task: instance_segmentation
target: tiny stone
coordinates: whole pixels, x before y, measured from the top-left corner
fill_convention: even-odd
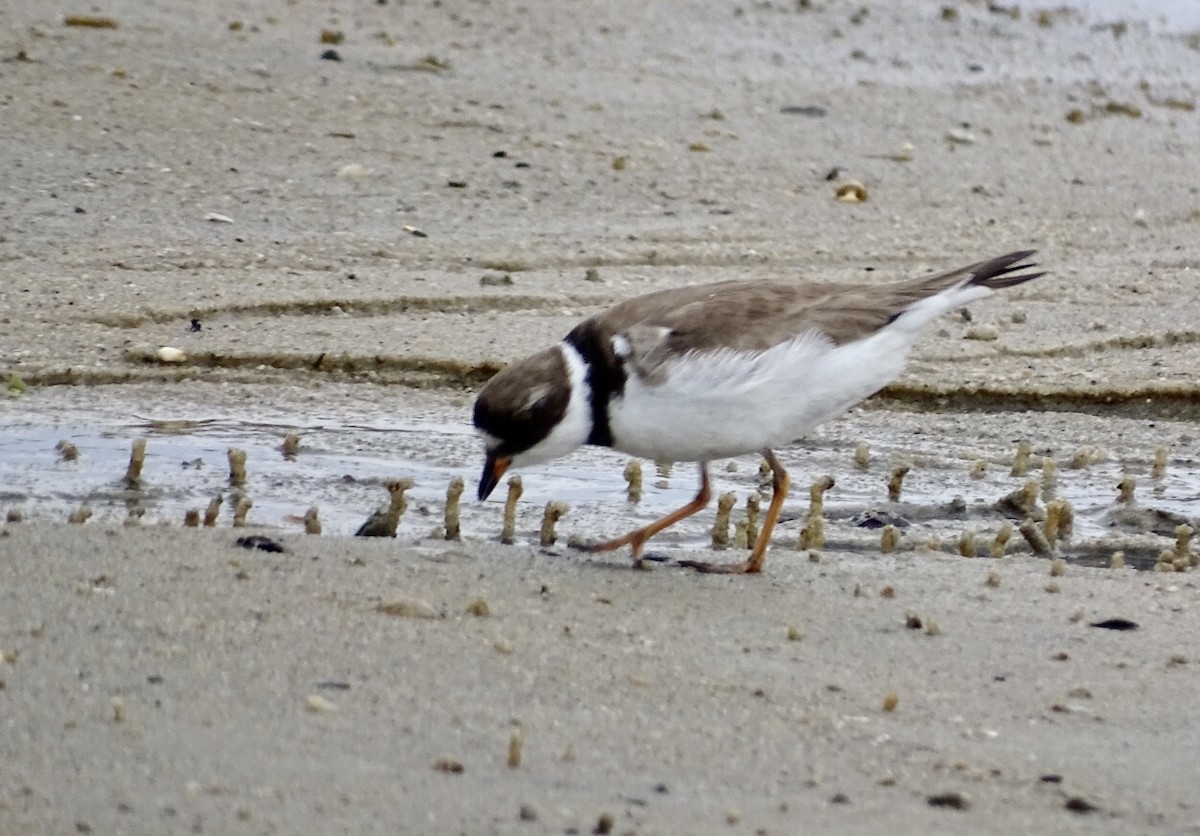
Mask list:
[[[333,713],[338,710],[336,704],[321,695],[313,694],[306,697],[306,710],[311,713]]]
[[[459,774],[463,773],[465,768],[461,762],[455,758],[448,756],[444,756],[435,761],[433,769],[449,774]]]
[[[1000,335],[1000,331],[995,325],[987,324],[981,324],[970,327],[964,335],[964,339],[979,341],[994,341],[998,339]]]
[[[1064,807],[1069,811],[1081,814],[1085,814],[1093,812],[1099,809],[1099,807],[1081,796],[1071,796],[1064,803]]]
[[[931,795],[927,797],[927,802],[930,806],[937,807],[943,807],[958,810],[965,810],[969,809],[971,805],[969,797],[963,793],[956,791],[949,791]]]
[[[440,614],[428,603],[419,599],[396,598],[386,602],[382,602],[376,606],[376,611],[388,615],[399,617],[434,619],[440,618]]]

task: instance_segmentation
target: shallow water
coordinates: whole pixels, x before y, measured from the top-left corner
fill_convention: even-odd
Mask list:
[[[427,537],[442,523],[446,489],[452,477],[462,476],[468,485],[462,501],[462,530],[467,539],[498,537],[506,488],[502,484],[486,504],[473,500],[482,455],[471,430],[450,416],[439,423],[424,412],[407,419],[308,422],[261,421],[236,416],[115,420],[108,415],[73,414],[62,424],[10,422],[0,426],[0,510],[18,509],[26,520],[60,520],[85,503],[95,512],[90,524],[120,524],[132,513],[141,514],[141,524],[181,525],[187,509],[204,510],[212,496],[225,496],[218,526],[231,526],[237,490],[229,486],[228,449],[246,450],[248,478],[243,492],[253,500],[249,524],[300,533],[305,509],[318,506],[325,535],[351,536],[368,515],[386,502],[385,480],[407,476],[415,481],[398,536],[411,541]],[[855,525],[866,512],[884,510],[902,519],[902,550],[940,540],[942,551],[953,552],[963,529],[974,529],[983,555],[1004,519],[992,505],[1030,479],[1041,481],[1039,452],[1026,477],[1010,476],[1011,450],[977,447],[959,452],[954,432],[934,430],[913,440],[875,428],[872,436],[851,425],[844,434],[794,445],[780,453],[795,482],[773,541],[775,555],[792,552],[809,503],[807,485],[820,474],[832,474],[838,482],[825,501],[827,549],[878,550],[879,531]],[[541,509],[552,499],[567,501],[573,510],[559,524],[560,535],[594,539],[616,536],[688,502],[698,485],[695,465],[683,464],[661,471],[645,462],[643,501],[627,502],[623,455],[587,448],[571,456],[525,472],[518,533],[521,542],[536,543]],[[1200,468],[1188,460],[1173,460],[1164,479],[1150,478],[1148,461],[1123,461],[1116,457],[1075,471],[1060,461],[1054,493],[1069,498],[1076,512],[1075,535],[1062,554],[1075,562],[1106,566],[1112,551],[1124,548],[1129,564],[1149,569],[1161,549],[1171,547],[1174,522],[1113,525],[1117,483],[1125,472],[1139,477],[1138,501],[1145,506],[1189,518],[1200,494]],[[769,485],[760,481],[757,456],[713,463],[714,493],[736,492],[735,520],[744,517],[745,498],[757,489],[769,496]],[[649,553],[708,546],[715,505],[653,540]],[[123,478],[134,438],[147,438],[146,459],[139,488],[129,489]],[[911,464],[900,503],[889,503],[884,486],[897,462]],[[864,471],[851,462],[856,438],[870,441],[873,462]],[[301,434],[301,446],[295,460],[284,457],[280,444],[288,431]],[[77,446],[77,461],[62,461],[54,446],[62,439]],[[981,458],[989,464],[981,479],[968,475],[972,462]],[[1028,549],[1015,531],[1008,551]]]
[[[1098,21],[1109,22],[1117,20],[1144,20],[1167,31],[1184,32],[1200,29],[1200,4],[1194,0],[1072,0],[1071,5]]]

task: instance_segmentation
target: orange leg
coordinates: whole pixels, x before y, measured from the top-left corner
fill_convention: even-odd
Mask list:
[[[705,573],[745,573],[756,574],[761,572],[769,542],[790,486],[790,477],[771,450],[767,449],[762,452],[773,472],[773,493],[758,537],[748,560],[739,564],[714,564],[698,561],[681,561],[681,565],[689,567]]]
[[[630,544],[635,567],[642,567],[642,551],[645,544],[651,537],[672,525],[702,510],[711,500],[711,486],[706,462],[700,462],[701,485],[697,494],[688,504],[642,528],[616,539],[592,545],[576,546],[581,550],[589,552],[598,552],[611,551]],[[774,520],[768,511],[768,524]]]

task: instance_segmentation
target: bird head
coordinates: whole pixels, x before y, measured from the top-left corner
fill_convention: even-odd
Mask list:
[[[507,367],[492,378],[477,396],[473,410],[473,424],[485,443],[486,458],[478,489],[478,498],[483,501],[491,493],[509,467],[534,464],[566,454],[586,442],[591,426],[590,409],[586,395],[582,360],[577,355],[567,356],[568,349],[560,345],[545,350]]]

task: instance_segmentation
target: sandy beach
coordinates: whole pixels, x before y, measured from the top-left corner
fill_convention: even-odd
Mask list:
[[[1155,21],[974,2],[792,3],[231,2],[191,5],[112,0],[84,6],[0,9],[0,210],[0,512],[21,517],[0,527],[0,833],[1200,833],[1197,771],[1200,601],[1195,572],[1140,571],[1195,514],[1200,300],[1200,35]],[[433,539],[449,477],[477,478],[481,457],[467,420],[473,392],[503,364],[555,341],[580,317],[650,289],[737,277],[888,282],[1028,247],[1052,274],[938,322],[917,347],[906,374],[874,400],[783,452],[797,483],[761,578],[701,576],[678,567],[680,557],[734,560],[706,550],[711,516],[662,539],[650,571],[632,571],[624,554],[587,557],[564,546],[567,538],[611,536],[664,512],[695,490],[691,467],[657,474],[641,504],[624,502],[623,458],[595,450],[523,475],[527,492],[517,545],[498,544],[500,502],[464,504],[462,541]],[[1004,520],[993,501],[1041,474],[1048,459],[1079,518],[1064,564],[1033,556],[1017,534],[1003,558],[957,554],[959,532],[977,531],[981,556]],[[222,459],[227,446],[249,449],[251,523],[187,529],[182,513],[229,489]],[[903,548],[885,556],[855,518],[876,508],[888,471],[908,463]],[[349,537],[394,476],[418,481],[396,540]],[[826,547],[795,548],[809,482],[823,472],[837,477]],[[555,546],[537,545],[537,512],[555,497],[572,503]],[[131,440],[150,438],[145,488],[119,484]],[[752,493],[757,461],[721,466],[718,489]],[[1137,479],[1137,508],[1116,508],[1118,479]],[[296,518],[319,504],[325,533],[306,537]],[[1034,449],[1030,476],[1009,474],[1020,440]],[[287,430],[304,435],[294,462],[277,451]],[[876,456],[869,470],[854,470],[853,449],[867,441]],[[271,537],[282,553],[239,547],[244,535]],[[851,180],[866,187],[865,203],[834,197]],[[54,452],[60,437],[80,446],[77,462]],[[94,513],[82,526],[64,522],[83,503]],[[1127,550],[1131,566],[1108,568],[1114,550]]]

